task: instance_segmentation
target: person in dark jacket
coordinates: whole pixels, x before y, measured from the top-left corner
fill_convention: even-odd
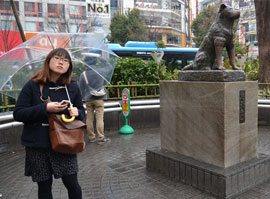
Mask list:
[[[85,116],[85,110],[83,106],[81,94],[77,83],[71,79],[72,71],[72,65],[71,58],[68,52],[64,48],[59,48],[51,51],[46,58],[43,68],[32,77],[24,86],[19,95],[13,114],[15,120],[24,123],[21,139],[22,143],[25,147],[26,154],[25,161],[25,176],[32,176],[32,181],[38,183],[38,199],[49,199],[53,198],[52,193],[52,186],[53,178],[61,178],[68,191],[69,199],[82,199],[82,192],[77,178],[78,166],[76,154],[64,154],[56,152],[52,150],[49,135],[48,117],[51,113],[64,114],[77,117],[75,119],[83,120]],[[69,100],[65,88],[65,84],[67,88],[73,108],[69,108],[67,104],[59,104],[63,100]],[[50,99],[50,102],[44,103],[44,99]]]
[[[90,68],[82,73],[80,76],[80,87],[82,95],[86,102],[87,116],[86,123],[87,127],[87,131],[90,143],[93,143],[97,141],[98,145],[99,144],[105,143],[111,140],[109,138],[105,137],[104,132],[104,100],[107,99],[106,92],[106,88],[104,88],[104,79],[98,74],[104,74],[111,71],[102,71],[104,68],[93,67],[96,71]],[[87,56],[84,61],[87,65],[91,66],[95,66],[97,63],[97,57]],[[97,136],[95,135],[93,123],[94,121],[94,114],[96,117],[96,126]],[[106,64],[106,61],[100,60],[104,62],[101,64]]]

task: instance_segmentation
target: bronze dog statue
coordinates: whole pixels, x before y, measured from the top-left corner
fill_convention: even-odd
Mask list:
[[[234,21],[240,17],[240,11],[235,10],[232,8],[223,4],[221,4],[220,8],[214,21],[210,28],[208,33],[203,40],[195,57],[194,63],[183,68],[183,70],[224,70],[222,62],[222,51],[225,46],[227,51],[229,57],[230,63],[235,71],[238,69],[235,64],[234,40],[234,34],[233,27]]]

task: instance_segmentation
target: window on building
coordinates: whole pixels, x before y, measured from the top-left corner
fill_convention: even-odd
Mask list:
[[[69,8],[70,13],[69,11],[70,15],[78,15],[76,16],[81,15],[81,7],[80,6],[70,5],[70,10]]]
[[[79,6],[71,5],[69,9],[70,18],[81,18],[82,14],[81,11],[82,13],[81,6]]]
[[[249,26],[249,30],[248,28],[249,32],[257,31],[256,30],[256,23],[250,23]]]
[[[46,5],[48,6],[48,14],[52,14],[57,15],[59,14],[59,5],[57,4],[50,4]]]
[[[61,23],[61,32],[67,32],[67,24],[65,23]]]
[[[162,4],[160,0],[155,0],[143,1],[139,0],[141,1],[135,1],[135,7],[140,8],[146,8],[157,9],[161,9],[161,4]],[[165,2],[163,2],[164,6],[168,6],[170,5],[166,3],[168,2],[163,1]]]
[[[239,0],[239,6],[240,8],[245,7],[250,5],[250,2],[246,0]]]
[[[88,32],[87,29],[87,24],[82,24],[82,32]]]
[[[25,22],[25,31],[33,32],[37,32],[37,26],[36,22]]]
[[[253,34],[249,35],[247,37],[247,42],[253,42],[257,41],[257,36]]]
[[[24,10],[25,16],[35,17],[37,16],[42,17],[43,10],[42,9],[42,3],[28,2],[24,2]]]
[[[175,10],[177,12],[181,12],[181,3],[179,2],[171,2],[172,11],[173,10]]]
[[[35,17],[37,16],[42,17],[42,3],[29,2],[25,2],[24,5],[24,10],[25,16]]]
[[[61,4],[47,4],[48,12],[48,16],[51,17],[65,17],[65,5]]]
[[[86,6],[82,6],[82,18],[85,19],[86,17]]]
[[[162,33],[159,33],[157,29],[156,30],[154,29],[152,30],[150,31],[152,32],[148,32],[148,35],[151,41],[157,41],[162,40]]]
[[[256,15],[255,11],[250,11],[250,16],[248,16],[252,18],[256,17]]]
[[[6,1],[0,0],[0,15],[13,15],[12,7],[11,6],[9,1]],[[14,2],[17,10],[19,13],[19,3],[20,2],[16,1]]]
[[[59,24],[57,23],[49,23],[48,26],[48,32],[53,32],[57,33],[60,32],[59,29]]]
[[[116,0],[111,0],[110,5],[112,7],[116,7],[117,9],[118,5],[118,1]]]
[[[37,11],[37,4],[34,2],[24,2],[24,11],[27,12],[36,13]]]
[[[80,26],[82,25],[78,24],[70,24],[70,32],[73,33],[82,32],[80,30]]]
[[[86,17],[86,6],[78,6],[72,5],[69,10],[70,18],[75,19],[81,18],[85,19]]]
[[[243,24],[245,32],[246,32],[250,31],[247,29],[249,28],[248,23],[245,23]]]
[[[38,15],[39,17],[43,17],[43,12],[42,3],[38,3]]]
[[[11,9],[12,11],[11,6],[9,1],[1,1],[0,7],[0,11],[1,10],[5,11],[4,10],[6,11],[10,11]]]
[[[0,30],[6,30],[10,31],[13,30],[13,22],[8,20],[1,20],[0,23]]]
[[[39,24],[39,26],[38,29],[39,27],[38,31],[40,32],[44,31],[44,23],[42,22],[37,23]]]

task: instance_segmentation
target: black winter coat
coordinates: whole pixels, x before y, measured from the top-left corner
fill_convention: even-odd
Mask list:
[[[41,95],[40,90],[40,85],[31,80],[26,83],[21,92],[19,96],[13,112],[13,116],[16,121],[23,122],[24,124],[22,135],[21,137],[22,145],[29,147],[46,148],[50,147],[48,120],[49,114],[46,110],[46,103],[43,103],[40,98]],[[55,101],[59,102],[63,100],[68,100],[65,88],[62,85],[58,85],[52,82],[48,82],[44,87],[42,92],[43,94],[43,100],[50,96],[51,101]],[[85,110],[83,106],[81,95],[79,88],[76,82],[72,80],[70,84],[67,87],[69,94],[71,102],[73,106],[78,108],[79,116],[75,119],[83,120],[85,116]],[[59,115],[63,113],[67,115],[69,114],[67,109],[63,112],[59,112]],[[58,87],[58,86],[62,86],[58,89],[54,89]]]

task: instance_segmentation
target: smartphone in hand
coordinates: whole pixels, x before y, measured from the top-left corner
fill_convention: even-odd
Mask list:
[[[62,105],[66,105],[70,103],[68,100],[63,100],[59,103]]]

